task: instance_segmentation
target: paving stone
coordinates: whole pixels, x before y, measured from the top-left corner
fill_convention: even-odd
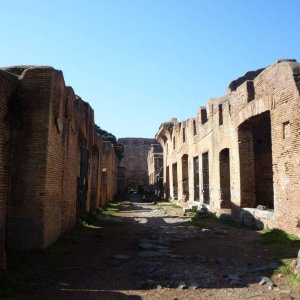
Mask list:
[[[191,283],[190,285],[189,283],[188,289],[195,290],[199,288],[200,286],[200,284],[198,283]]]
[[[230,285],[234,286],[238,286],[242,284],[242,282],[240,276],[236,274],[229,274],[227,277],[227,281]]]
[[[157,286],[159,284],[155,281],[150,279],[147,279],[143,281],[138,281],[136,284],[137,288],[140,289],[144,289],[153,288]]]
[[[164,254],[157,251],[142,251],[137,254],[141,257],[156,257],[163,256]]]
[[[163,249],[167,249],[167,247],[165,246],[155,244],[151,243],[143,242],[145,243],[139,243],[138,246],[144,249],[155,249],[159,250]]]
[[[280,294],[287,294],[285,295],[291,294],[291,290],[289,289],[285,290],[280,290]]]
[[[128,255],[116,255],[112,256],[112,258],[120,261],[124,261],[129,259],[131,257]]]
[[[282,266],[282,264],[275,262],[267,264],[258,264],[256,265],[252,268],[251,269],[252,272],[256,272],[269,270],[273,270],[277,269]]]
[[[186,289],[187,287],[188,286],[184,283],[179,283],[178,287],[176,288],[181,289]]]
[[[260,282],[259,280],[259,285],[266,285],[268,287],[273,288],[275,285],[271,279],[267,277],[261,277]]]
[[[214,230],[214,233],[220,235],[225,235],[229,232],[227,231],[229,230],[219,229],[218,228]]]
[[[215,260],[216,263],[222,265],[228,264],[229,263],[229,259],[226,257],[217,257]]]

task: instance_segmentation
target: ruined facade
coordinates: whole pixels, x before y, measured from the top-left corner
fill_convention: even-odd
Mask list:
[[[159,197],[163,197],[163,150],[160,144],[152,144],[149,149],[147,158],[148,172],[149,184],[150,190],[152,190],[155,194],[155,195]]]
[[[131,188],[136,189],[140,186],[148,186],[147,159],[148,150],[151,144],[157,143],[155,139],[139,138],[121,138],[117,140],[119,144],[123,145],[124,149],[124,156],[121,162],[121,166],[126,169],[126,184],[127,188]]]
[[[282,60],[266,68],[247,73],[230,84],[227,92],[224,96],[208,100],[206,107],[200,107],[195,117],[179,123],[174,119],[161,125],[156,137],[164,149],[164,192],[166,198],[171,197],[186,206],[192,205],[205,206],[210,210],[218,214],[231,214],[239,221],[260,226],[277,227],[296,234],[300,235],[300,184],[299,180],[300,168],[300,141],[299,137],[300,123],[300,64],[293,60]]]
[[[73,227],[77,221],[88,211],[95,208],[111,199],[116,192],[117,172],[118,161],[114,147],[109,143],[107,152],[101,136],[96,133],[94,127],[94,114],[90,105],[77,96],[71,87],[66,87],[62,72],[49,67],[43,67],[21,66],[22,67],[11,67],[0,70],[0,204],[0,276],[5,266],[5,258],[4,243],[8,248],[21,250],[44,249],[56,240],[61,233]],[[103,163],[109,174],[106,187],[104,186]]]

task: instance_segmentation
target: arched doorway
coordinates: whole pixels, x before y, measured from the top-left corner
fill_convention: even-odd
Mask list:
[[[272,148],[271,125],[271,120],[270,111],[268,111],[251,118],[247,120],[240,125],[238,130],[239,144],[240,171],[241,193],[241,207],[256,207],[259,205],[265,206],[266,208],[273,209],[274,207],[273,172],[272,165]]]

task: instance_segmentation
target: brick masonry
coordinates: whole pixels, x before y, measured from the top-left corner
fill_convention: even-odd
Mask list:
[[[114,197],[117,193],[118,171],[118,167],[119,163],[118,159],[116,155],[115,149],[117,146],[111,144],[110,142],[104,141],[103,143],[103,147],[102,152],[103,150],[102,161],[102,170],[103,184],[102,195],[101,206],[102,206],[109,201],[113,200]]]
[[[89,104],[76,95],[71,87],[66,87],[62,72],[49,67],[22,66],[5,68],[0,71],[0,215],[0,276],[5,269],[5,242],[8,248],[22,250],[44,249],[56,240],[61,233],[73,227],[77,221],[81,217],[88,211],[96,208],[113,198],[117,191],[117,168],[119,163],[114,146],[108,143],[109,153],[109,160],[104,153],[102,137],[97,134],[94,128],[94,113]],[[102,175],[103,162],[110,177],[105,188],[109,197],[104,198],[104,187]]]
[[[148,150],[151,145],[157,143],[155,139],[139,138],[119,138],[118,141],[119,144],[123,145],[124,149],[124,156],[121,162],[121,166],[126,169],[126,184],[128,188],[132,188],[137,189],[138,185],[144,186],[148,186],[148,173],[147,160]]]
[[[164,185],[170,188],[171,197],[175,198],[176,187],[173,183],[173,175],[177,177],[178,195],[177,200],[186,206],[196,204],[200,206],[205,205],[212,211],[218,214],[230,212],[243,223],[245,217],[248,224],[250,220],[261,226],[277,227],[296,234],[300,236],[300,188],[299,184],[300,162],[299,157],[300,141],[299,137],[300,127],[300,64],[293,60],[281,60],[267,68],[248,73],[231,83],[226,94],[218,98],[209,99],[205,107],[200,107],[195,117],[179,123],[175,118],[161,125],[156,137],[164,149]],[[195,157],[199,162],[198,171],[200,175],[199,184],[200,201],[194,202],[195,187],[194,180],[196,173],[194,167]],[[188,158],[188,177],[183,179],[186,167],[184,157]],[[208,153],[208,170],[204,170],[204,155]],[[188,194],[183,190],[188,183]],[[205,195],[209,196],[205,204]],[[173,171],[175,166],[177,175]]]
[[[10,136],[10,124],[9,119],[8,108],[9,102],[6,100],[9,99],[14,99],[15,92],[18,85],[18,81],[17,77],[2,71],[0,71],[0,163],[0,230],[0,276],[3,274],[6,267],[5,245],[6,241],[6,227],[7,205],[8,188],[9,168],[9,150],[11,146],[9,138]],[[14,101],[12,100],[12,104]]]

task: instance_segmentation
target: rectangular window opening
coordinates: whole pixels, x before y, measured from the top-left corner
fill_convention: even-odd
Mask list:
[[[196,135],[197,133],[196,120],[193,120],[193,135]]]
[[[247,90],[248,100],[247,98],[248,103],[255,99],[255,93],[254,82],[249,80],[250,81],[246,81],[247,86]]]
[[[219,126],[223,125],[223,105],[221,104],[218,105],[219,113]]]
[[[288,121],[286,122],[284,122],[283,125],[283,139],[286,139],[290,137],[290,122]]]

